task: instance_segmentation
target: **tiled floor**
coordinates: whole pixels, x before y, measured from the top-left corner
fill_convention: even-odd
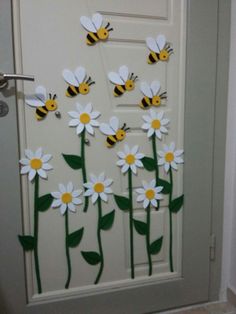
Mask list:
[[[163,314],[236,314],[236,307],[235,307],[231,304],[228,302],[216,302],[212,303],[209,303],[204,305],[198,306],[190,307],[183,309],[171,311],[161,312]]]

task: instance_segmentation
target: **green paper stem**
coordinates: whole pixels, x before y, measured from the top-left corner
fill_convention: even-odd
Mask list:
[[[129,219],[130,237],[130,255],[131,273],[131,278],[133,279],[135,278],[134,267],[134,254],[133,235],[133,204],[132,185],[132,171],[129,167],[128,174],[128,180],[129,198],[130,202],[129,215]]]
[[[71,278],[71,264],[69,248],[68,243],[69,229],[68,214],[68,210],[66,210],[65,215],[65,236],[66,234],[65,241],[66,256],[68,272],[67,280],[65,285],[65,289],[68,289],[69,287],[70,282]]]
[[[98,217],[97,234],[98,242],[100,257],[101,258],[99,271],[95,281],[94,284],[97,284],[99,281],[102,274],[102,273],[104,266],[104,260],[102,244],[101,237],[101,228],[100,228],[102,216],[102,210],[101,199],[99,195],[98,199],[97,204],[98,202]]]
[[[40,275],[39,261],[38,254],[38,238],[39,220],[39,212],[38,212],[36,204],[39,197],[39,176],[40,175],[36,174],[35,179],[34,198],[34,239],[35,243],[34,250],[34,255],[35,269],[37,284],[38,289],[38,293],[41,294],[42,292],[41,280]]]
[[[155,172],[156,186],[158,186],[159,180],[159,173],[158,160],[157,155],[156,140],[155,131],[154,134],[152,136],[152,144],[153,154],[153,158],[155,162],[156,167],[155,168]],[[160,201],[158,199],[157,202],[157,207],[156,209],[158,210],[160,205]]]
[[[150,205],[149,205],[146,210],[147,212],[147,219],[146,221],[147,225],[146,242],[146,246],[148,259],[149,269],[149,276],[153,275],[152,274],[152,262],[150,250],[150,210],[151,212],[150,207]]]
[[[174,272],[173,263],[173,234],[172,217],[172,213],[170,209],[169,210],[169,245],[169,259],[170,271],[173,272]],[[173,183],[173,176],[171,166],[169,171],[170,179],[170,185],[169,202],[169,207],[172,201]]]
[[[82,171],[83,183],[86,183],[87,181],[86,169],[85,158],[85,128],[81,134],[81,150],[82,166]],[[84,198],[84,206],[83,211],[86,212],[87,212],[88,207],[89,203],[89,198],[90,197],[86,196]],[[84,186],[84,190],[86,191],[86,189]]]

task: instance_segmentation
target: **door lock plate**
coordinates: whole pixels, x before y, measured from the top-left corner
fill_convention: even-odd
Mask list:
[[[4,101],[0,101],[0,117],[3,117],[7,115],[9,111],[9,107],[8,106]]]

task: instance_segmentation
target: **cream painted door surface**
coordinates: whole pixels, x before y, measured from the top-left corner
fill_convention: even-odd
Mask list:
[[[186,79],[190,65],[186,63],[187,25],[187,0],[132,1],[75,0],[39,1],[21,0],[13,2],[14,43],[16,72],[35,75],[35,83],[17,83],[17,97],[19,146],[21,176],[22,228],[14,237],[20,236],[18,245],[24,248],[24,285],[27,306],[11,307],[11,313],[143,313],[200,301],[208,300],[209,269],[210,193],[212,146],[208,144],[212,136],[213,122],[213,105],[195,107],[189,103],[189,92],[195,83],[200,89],[203,83],[189,76],[190,84]],[[126,137],[119,141],[119,135],[110,134],[109,122],[115,130],[123,128]],[[202,131],[196,133],[197,126],[194,117],[207,122],[209,129],[203,124]],[[108,32],[108,40],[99,40],[100,17],[104,28],[101,32]],[[157,132],[148,139],[147,131],[141,128],[145,122]],[[167,43],[162,45],[163,36],[147,46],[146,37],[156,38],[164,34]],[[162,199],[144,209],[143,200],[158,199],[159,195]],[[155,106],[155,100],[149,100],[156,94],[160,95],[160,105]],[[133,156],[138,159],[137,172],[132,168]],[[147,186],[143,181],[163,187],[153,193],[154,185]],[[161,51],[150,54],[150,45],[156,46]],[[163,60],[161,45],[165,49],[169,60]],[[205,169],[196,169],[205,156]],[[135,145],[139,146],[138,154],[142,153],[145,157],[136,155]],[[142,202],[137,201],[138,193],[143,193]],[[57,104],[48,111],[43,107]],[[141,108],[140,103],[144,104],[150,111]],[[207,96],[209,101],[213,96],[213,92]],[[83,70],[79,67],[86,69],[86,76],[82,74]],[[81,190],[80,195],[71,189]],[[89,30],[97,33],[88,35]],[[208,32],[205,36],[214,37]],[[29,172],[34,178],[27,177]],[[157,166],[157,157],[161,166]],[[170,169],[163,169],[171,164]],[[41,107],[34,106],[40,102]]]

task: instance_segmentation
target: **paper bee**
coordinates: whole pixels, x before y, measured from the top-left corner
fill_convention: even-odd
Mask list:
[[[90,86],[96,83],[91,79],[90,75],[87,79],[86,71],[84,67],[78,67],[75,71],[74,73],[68,69],[64,69],[62,73],[64,79],[69,85],[66,92],[66,96],[69,97],[73,97],[79,94],[84,95],[88,94],[90,90]]]
[[[89,32],[87,35],[87,42],[86,40],[87,45],[92,45],[99,41],[103,41],[107,40],[109,36],[109,32],[113,30],[113,28],[108,28],[110,27],[110,23],[109,23],[104,27],[102,27],[103,19],[102,15],[98,13],[94,13],[96,14],[93,14],[91,20],[90,18],[85,16],[81,16],[80,21],[83,27]]]
[[[131,128],[127,128],[125,122],[122,127],[120,127],[120,123],[118,118],[114,116],[110,118],[109,123],[110,124],[103,123],[102,122],[100,126],[100,130],[103,134],[107,135],[106,144],[108,148],[114,147],[115,144],[119,141],[121,141],[125,139],[126,136],[126,132]]]
[[[167,99],[166,91],[160,94],[159,93],[161,87],[159,81],[153,81],[150,85],[146,82],[141,82],[140,87],[140,89],[144,96],[141,101],[139,105],[142,109],[147,109],[151,106],[160,106],[163,99]]]
[[[108,75],[109,80],[114,84],[115,84],[114,91],[114,96],[117,97],[123,95],[124,92],[133,90],[135,87],[135,81],[136,81],[138,77],[133,75],[135,74],[133,73],[129,73],[128,67],[124,65],[119,67],[118,73],[114,72],[109,72]]]
[[[159,61],[168,61],[170,56],[173,52],[173,50],[170,46],[170,45],[166,43],[166,39],[164,35],[158,35],[156,39],[149,37],[146,39],[146,43],[151,52],[150,53],[147,59],[147,61],[150,65]]]
[[[47,96],[46,88],[42,86],[38,86],[35,90],[35,95],[27,97],[26,98],[26,104],[32,107],[36,107],[36,120],[40,120],[44,119],[47,115],[49,111],[54,111],[57,109],[56,94],[52,95],[50,92]]]

